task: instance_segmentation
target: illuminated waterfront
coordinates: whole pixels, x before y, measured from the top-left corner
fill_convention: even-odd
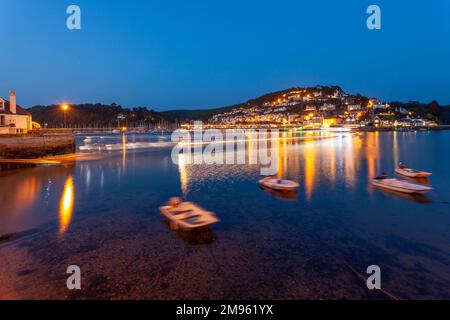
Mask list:
[[[370,293],[354,271],[364,275],[367,265],[378,264],[383,269],[382,288],[400,298],[449,298],[450,260],[449,171],[447,146],[450,132],[346,134],[323,140],[299,140],[287,133],[278,140],[277,176],[299,181],[301,186],[296,195],[288,197],[260,189],[256,183],[260,176],[259,165],[190,165],[183,161],[176,165],[171,162],[169,145],[139,151],[125,148],[129,142],[168,142],[168,137],[144,135],[114,136],[108,138],[124,147],[101,160],[81,162],[75,165],[26,169],[1,175],[0,235],[13,234],[13,238],[0,244],[0,280],[5,289],[0,292],[0,298],[163,298],[294,298],[387,298],[382,293]],[[212,231],[196,235],[172,232],[161,219],[157,208],[172,196],[183,196],[217,213],[221,220]],[[394,167],[401,160],[417,168],[434,172],[429,183],[436,189],[427,196],[415,197],[383,192],[374,189],[368,184],[371,178],[383,171],[393,175]],[[83,291],[68,293],[65,287],[66,267],[72,264],[80,265],[83,273]],[[255,148],[255,141],[246,141],[247,149]]]

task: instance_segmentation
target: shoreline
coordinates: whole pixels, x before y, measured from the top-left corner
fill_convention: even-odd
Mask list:
[[[0,136],[0,172],[10,171],[11,170],[51,165],[64,165],[81,161],[94,160],[98,159],[98,155],[80,153],[76,153],[75,134],[63,134],[59,133],[50,135],[43,134],[38,135]],[[345,127],[331,127],[326,129],[320,128],[298,128],[294,127],[290,128],[253,128],[235,127],[234,130],[253,130],[257,131],[262,130],[278,130],[282,132],[292,131],[291,130],[308,132],[319,131],[348,130],[348,132],[360,133],[369,132],[422,132],[450,130],[450,125],[442,125],[434,127],[417,127],[413,128],[393,127],[357,127],[353,128]],[[142,132],[134,132],[130,130],[126,133],[121,134],[147,134]],[[85,135],[94,134],[96,132],[86,132]],[[215,127],[211,127],[207,129],[212,129]]]
[[[69,133],[56,133],[52,134],[40,133],[38,134],[14,135],[0,136],[0,159],[37,159],[51,156],[69,154],[75,152],[75,138],[73,134]]]

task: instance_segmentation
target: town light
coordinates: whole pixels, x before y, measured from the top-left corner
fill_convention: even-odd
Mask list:
[[[69,109],[69,105],[65,104],[61,106],[61,108],[63,111],[67,111]]]

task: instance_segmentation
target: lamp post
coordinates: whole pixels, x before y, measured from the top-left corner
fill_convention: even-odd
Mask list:
[[[64,119],[64,128],[67,128],[67,118],[66,114],[69,108],[69,105],[65,104],[61,106],[62,111],[63,109]]]

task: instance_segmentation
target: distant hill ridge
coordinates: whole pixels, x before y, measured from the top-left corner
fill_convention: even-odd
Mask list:
[[[319,85],[312,87],[294,87],[269,93],[242,103],[220,108],[189,110],[171,110],[160,112],[155,111],[146,107],[139,107],[131,109],[123,107],[114,103],[109,105],[99,103],[95,104],[81,104],[73,105],[67,117],[67,122],[73,127],[100,127],[115,126],[122,124],[132,126],[142,126],[166,122],[182,122],[196,120],[208,121],[227,113],[254,108],[266,108],[267,112],[285,104],[289,112],[300,112],[308,105],[320,106],[327,103],[336,105],[339,110],[344,101],[361,104],[367,104],[371,98],[358,94],[349,94],[345,92],[338,86],[323,86]],[[441,106],[435,101],[425,104],[414,101],[410,101],[406,103],[398,102],[390,102],[391,106],[404,108],[424,115],[433,114],[445,122],[450,122],[450,106]],[[42,124],[46,124],[50,127],[61,127],[64,121],[63,114],[58,105],[35,106],[27,110],[33,115],[33,119]]]
[[[199,120],[206,120],[210,119],[213,115],[229,111],[236,108],[248,108],[262,104],[273,100],[278,97],[288,93],[292,91],[303,90],[310,90],[312,91],[318,88],[323,88],[326,90],[336,90],[343,91],[339,86],[317,86],[315,87],[294,87],[273,92],[264,95],[253,99],[251,99],[246,102],[220,108],[209,109],[199,110],[173,110],[161,112],[164,115],[170,118],[174,118],[192,120],[198,119]]]

